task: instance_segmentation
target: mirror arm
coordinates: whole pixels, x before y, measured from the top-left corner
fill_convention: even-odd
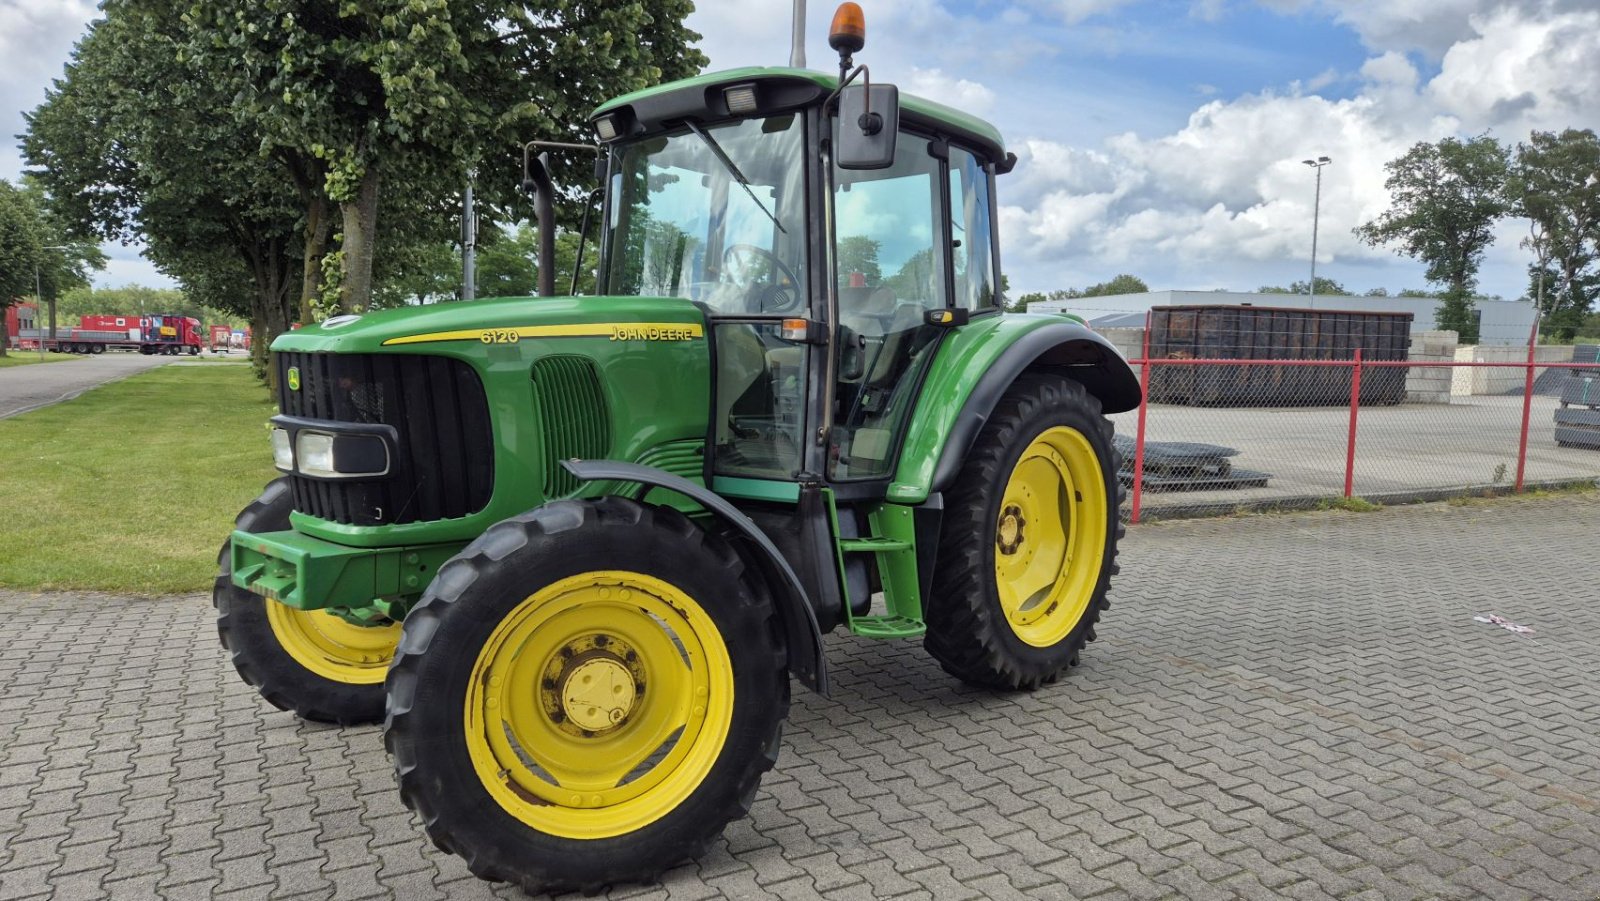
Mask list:
[[[863,80],[864,85],[870,88],[870,74],[867,64],[863,64],[846,73],[847,65],[841,67],[840,83],[824,102],[823,109],[825,115],[834,107],[843,91],[858,75],[865,76]],[[867,103],[870,110],[870,98]]]
[[[874,115],[871,110],[871,87],[870,74],[867,64],[862,64],[846,74],[848,63],[842,63],[840,84],[824,103],[823,108],[825,116],[843,90],[859,75],[862,76],[862,82],[865,89],[863,100],[863,111],[856,124],[864,134],[869,136],[877,134],[882,130],[882,117]]]

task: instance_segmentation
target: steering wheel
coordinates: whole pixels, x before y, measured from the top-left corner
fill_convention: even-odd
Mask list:
[[[724,270],[737,264],[742,268],[748,268],[749,262],[739,263],[738,257],[752,255],[765,259],[770,264],[769,275],[773,276],[766,287],[761,289],[756,296],[757,304],[756,312],[790,312],[799,307],[803,299],[800,295],[798,279],[790,268],[774,254],[766,249],[753,244],[741,243],[728,246],[723,255]],[[785,278],[787,283],[780,283],[775,277],[780,272]]]

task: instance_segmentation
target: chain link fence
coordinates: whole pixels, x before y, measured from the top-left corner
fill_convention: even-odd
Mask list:
[[[1140,410],[1114,415],[1126,495],[1123,514],[1131,520],[1221,514],[1244,510],[1306,508],[1364,501],[1394,503],[1600,481],[1600,347],[1491,345],[1458,347],[1453,332],[1394,333],[1395,322],[1374,321],[1371,314],[1318,313],[1310,323],[1302,311],[1281,321],[1265,313],[1255,315],[1245,338],[1193,334],[1194,324],[1160,322],[1158,310],[1152,328],[1096,327],[1125,353],[1140,378],[1148,403]]]

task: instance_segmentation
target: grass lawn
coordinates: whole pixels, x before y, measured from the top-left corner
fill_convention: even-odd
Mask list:
[[[37,350],[26,351],[11,349],[5,357],[0,357],[0,368],[36,364],[42,362],[56,362],[82,359],[81,355],[47,352],[42,361]]]
[[[275,475],[264,423],[276,411],[267,392],[245,367],[164,367],[89,391],[75,399],[0,422],[0,587],[23,589],[82,589],[146,595],[207,591],[214,575],[216,554],[236,515]]]

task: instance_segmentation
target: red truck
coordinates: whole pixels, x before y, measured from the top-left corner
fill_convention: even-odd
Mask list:
[[[20,349],[38,349],[41,343],[46,349],[67,353],[100,354],[108,349],[137,350],[142,354],[197,355],[204,345],[203,327],[198,319],[174,314],[157,314],[144,316],[92,315],[82,317],[78,326],[58,326],[52,337],[38,320],[37,309],[33,304],[18,304],[6,309],[6,340]]]

